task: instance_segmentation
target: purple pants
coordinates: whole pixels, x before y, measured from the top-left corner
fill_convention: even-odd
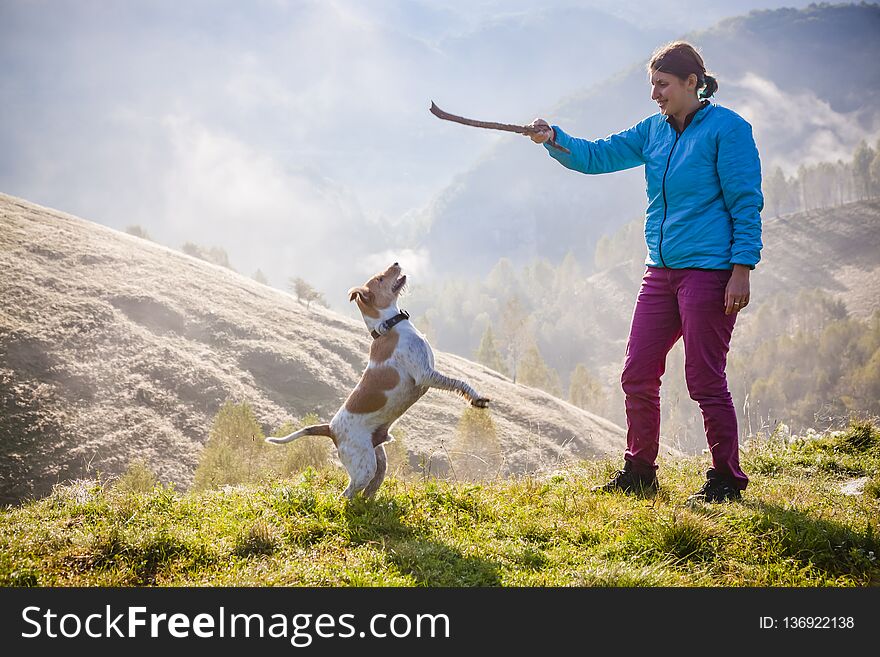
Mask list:
[[[686,382],[691,398],[698,402],[702,414],[713,465],[707,476],[723,478],[739,489],[747,487],[748,478],[740,469],[737,418],[725,375],[726,359],[737,314],[724,315],[724,293],[732,271],[685,269],[681,270],[647,267],[634,310],[621,381],[625,396],[627,423],[627,447],[625,459],[633,471],[649,475],[655,471],[660,437],[660,386],[668,352],[681,336],[684,340]]]

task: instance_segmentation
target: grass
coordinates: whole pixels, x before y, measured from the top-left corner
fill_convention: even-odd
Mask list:
[[[375,499],[346,502],[339,496],[347,481],[342,470],[307,471],[291,478],[185,494],[158,484],[146,491],[113,482],[79,482],[57,487],[49,497],[0,511],[0,585],[7,586],[596,586],[638,586],[855,587],[880,585],[880,431],[869,423],[855,423],[845,432],[799,438],[772,437],[743,446],[743,465],[752,480],[742,503],[688,506],[685,498],[700,486],[709,457],[701,456],[660,462],[661,490],[653,499],[589,492],[618,465],[610,462],[589,462],[546,477],[525,477],[472,484],[433,480],[388,479]],[[857,478],[864,483],[861,494],[844,494],[842,485]]]

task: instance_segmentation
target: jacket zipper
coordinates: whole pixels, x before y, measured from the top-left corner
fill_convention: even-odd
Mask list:
[[[668,157],[666,167],[662,181],[662,192],[664,204],[664,214],[663,219],[661,222],[658,248],[660,260],[662,267],[666,268],[666,265],[662,255],[663,227],[667,217],[668,211],[668,207],[666,191],[666,179],[673,152],[681,135],[677,130],[676,132],[676,136]]]

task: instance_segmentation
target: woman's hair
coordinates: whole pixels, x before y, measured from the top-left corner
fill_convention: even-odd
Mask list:
[[[673,74],[683,80],[687,79],[690,74],[695,74],[697,78],[698,97],[702,99],[710,98],[718,88],[718,83],[715,77],[707,73],[702,57],[692,45],[684,41],[674,41],[658,49],[652,56],[648,64],[648,74],[658,71]]]

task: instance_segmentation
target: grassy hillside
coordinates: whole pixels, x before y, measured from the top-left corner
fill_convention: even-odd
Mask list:
[[[662,461],[660,493],[653,499],[590,493],[590,487],[604,480],[616,463],[588,463],[541,478],[502,479],[479,486],[432,480],[412,482],[390,479],[374,500],[345,503],[339,496],[345,481],[342,472],[316,473],[310,470],[297,478],[269,481],[261,485],[184,494],[160,485],[139,493],[133,480],[81,482],[59,487],[47,498],[0,512],[0,584],[7,586],[152,585],[432,586],[880,586],[880,430],[868,423],[853,423],[845,433],[787,438],[773,436],[743,446],[744,468],[753,478],[742,503],[688,506],[685,497],[699,487],[708,462],[705,456]]]

